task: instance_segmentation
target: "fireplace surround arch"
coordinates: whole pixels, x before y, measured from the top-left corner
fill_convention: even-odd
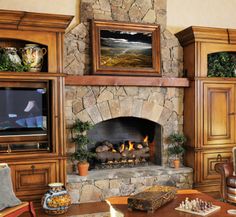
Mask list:
[[[129,116],[122,116],[120,117],[112,118],[95,124],[93,128],[88,132],[88,137],[91,142],[88,146],[88,149],[95,150],[98,146],[103,144],[105,140],[106,141],[114,145],[124,144],[129,141],[135,143],[142,143],[146,137],[148,141],[148,145],[149,151],[150,156],[149,163],[157,164],[158,165],[162,165],[162,126],[156,122],[146,119],[137,117]]]

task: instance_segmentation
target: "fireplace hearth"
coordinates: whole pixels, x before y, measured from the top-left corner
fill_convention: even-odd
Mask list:
[[[101,122],[95,125],[93,129],[89,131],[88,136],[89,136],[89,140],[93,142],[93,145],[89,145],[88,148],[89,149],[96,153],[96,160],[92,164],[95,169],[108,168],[133,167],[142,166],[146,165],[153,164],[161,165],[162,141],[162,128],[159,124],[149,120],[141,118],[133,117],[118,117],[120,118],[115,118]]]

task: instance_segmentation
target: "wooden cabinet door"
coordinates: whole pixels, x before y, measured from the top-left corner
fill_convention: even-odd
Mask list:
[[[234,145],[235,141],[235,85],[227,83],[203,83],[203,114],[203,147],[224,147],[228,146],[229,147]]]
[[[201,169],[202,173],[201,174],[201,179],[200,179],[202,183],[207,182],[211,182],[218,181],[220,178],[220,174],[215,171],[215,164],[221,162],[229,162],[232,155],[232,153],[231,149],[226,150],[222,149],[220,150],[213,150],[205,151],[201,153],[201,162],[202,160]]]
[[[18,197],[30,195],[41,195],[45,193],[48,188],[48,183],[52,182],[56,182],[58,180],[57,169],[57,163],[56,161],[46,162],[48,163],[38,162],[26,163],[14,165],[11,166],[11,171],[13,179],[14,190],[16,194]]]

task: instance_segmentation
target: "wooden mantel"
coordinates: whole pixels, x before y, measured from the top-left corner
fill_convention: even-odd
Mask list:
[[[124,76],[108,76],[90,75],[78,76],[72,75],[68,75],[65,80],[65,84],[69,86],[87,86],[85,85],[92,86],[144,86],[154,86],[163,87],[189,87],[189,80],[186,78],[164,77],[146,77]]]

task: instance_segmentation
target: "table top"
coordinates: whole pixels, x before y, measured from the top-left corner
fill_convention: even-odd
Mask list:
[[[170,202],[159,208],[153,213],[148,213],[144,211],[140,211],[132,210],[134,211],[129,211],[127,207],[127,201],[128,197],[114,197],[107,199],[107,203],[111,206],[110,207],[114,214],[112,216],[122,217],[120,216],[128,217],[161,217],[159,216],[168,217],[196,217],[199,215],[187,213],[175,210],[176,206],[177,208],[181,202],[187,197],[191,200],[198,198],[207,201],[212,202],[213,204],[221,207],[221,209],[210,214],[206,216],[209,217],[228,217],[236,216],[236,215],[232,215],[227,213],[227,210],[232,209],[236,209],[236,206],[231,205],[227,203],[220,202],[209,196],[196,190],[179,190],[177,193],[176,198]]]
[[[209,196],[196,190],[179,190],[177,193],[176,198],[167,204],[166,204],[158,209],[153,213],[149,213],[142,211],[129,211],[127,205],[127,197],[114,197],[108,198],[106,202],[95,202],[89,203],[75,204],[71,206],[66,214],[59,216],[62,217],[87,216],[91,216],[87,214],[92,214],[98,213],[92,216],[102,216],[98,214],[99,213],[105,213],[110,212],[112,217],[197,217],[200,215],[191,214],[183,212],[177,211],[174,209],[179,206],[180,202],[184,200],[187,196],[190,199],[200,198],[200,199],[212,202],[213,204],[221,207],[220,210],[208,215],[207,217],[232,217],[236,215],[227,214],[227,210],[232,209],[236,209],[236,206],[231,205],[227,203],[220,202]],[[45,214],[42,209],[38,209],[40,210],[36,210],[37,217],[50,217],[50,215]],[[28,215],[22,215],[22,217],[28,217]]]

